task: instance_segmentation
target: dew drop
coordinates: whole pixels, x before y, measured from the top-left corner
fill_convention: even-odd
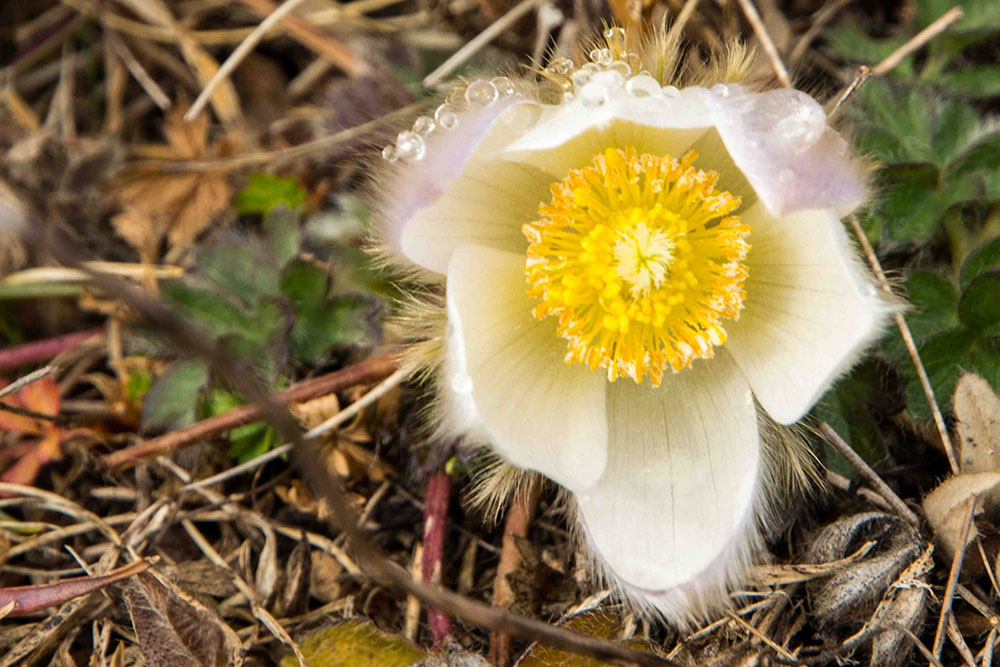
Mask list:
[[[710,90],[717,95],[724,98],[729,96],[730,92],[729,87],[724,84],[719,84],[713,85]]]
[[[583,68],[574,72],[572,76],[572,83],[577,88],[583,87],[591,79],[591,73]]]
[[[605,30],[604,35],[608,48],[619,54],[624,50],[626,37],[626,33],[624,29],[620,27],[613,27]]]
[[[398,156],[396,148],[394,144],[389,144],[383,148],[381,155],[383,159],[391,163],[397,162]]]
[[[662,92],[665,97],[672,98],[677,98],[680,96],[680,92],[677,87],[672,85],[662,87]]]
[[[453,105],[445,103],[439,106],[435,111],[434,118],[438,126],[444,129],[450,129],[455,127],[458,123],[458,117],[457,110]]]
[[[473,386],[472,380],[467,374],[459,372],[454,372],[451,377],[451,387],[454,392],[461,394],[468,394],[472,392]]]
[[[465,98],[471,104],[482,106],[488,106],[497,100],[498,96],[498,91],[490,81],[482,80],[476,80],[469,84],[465,92]]]
[[[614,61],[614,55],[610,49],[605,48],[603,49],[595,49],[597,56],[593,58],[594,52],[591,52],[592,60],[598,64],[607,67]]]
[[[632,73],[630,66],[626,62],[619,60],[611,62],[608,67],[609,71],[615,72],[619,74],[623,77],[623,80],[628,78]]]
[[[545,69],[546,72],[554,75],[565,76],[570,74],[575,69],[575,65],[571,58],[563,57],[559,57],[550,62],[548,66]]]
[[[425,136],[434,131],[436,125],[433,119],[428,116],[419,116],[414,122],[412,130],[415,133],[419,135]]]
[[[601,67],[594,63],[585,63],[579,70],[584,71],[592,75],[597,73],[603,71]]]
[[[515,88],[513,82],[507,77],[499,76],[491,79],[490,83],[494,86],[500,98],[509,97],[515,93]]]
[[[595,108],[601,106],[607,102],[608,98],[608,90],[604,83],[596,81],[592,81],[581,89],[580,94],[581,105],[590,108]]]
[[[634,97],[647,97],[658,96],[661,91],[659,83],[651,76],[647,74],[641,74],[634,77],[630,78],[626,84],[626,91]]]
[[[422,137],[411,131],[403,131],[398,134],[395,148],[399,159],[406,161],[418,161],[423,158],[426,152],[426,145]]]

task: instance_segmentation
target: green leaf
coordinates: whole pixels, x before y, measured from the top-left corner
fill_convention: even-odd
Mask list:
[[[307,262],[297,260],[289,263],[282,272],[280,288],[281,292],[293,305],[297,312],[310,307],[322,305],[326,298],[329,286],[329,276],[325,271],[314,265]]]
[[[958,327],[953,329],[941,332],[931,337],[917,348],[939,405],[949,405],[959,376],[965,370],[973,370],[976,335],[964,327]],[[931,415],[930,407],[919,381],[912,360],[907,359],[901,369],[902,376],[907,380],[906,393],[908,409],[917,419],[930,419]]]
[[[265,218],[265,225],[268,231],[270,243],[274,256],[276,266],[282,267],[298,254],[299,244],[298,216],[289,209],[284,207],[279,207],[271,211]]]
[[[200,392],[208,382],[208,369],[202,361],[189,360],[172,364],[167,370],[152,386],[147,393],[143,405],[141,420],[143,430],[172,430],[190,425],[195,421]]]
[[[920,269],[911,272],[904,283],[904,287],[910,307],[903,315],[915,340],[919,343],[932,334],[958,326],[957,310],[960,294],[950,279],[933,271]],[[885,358],[893,360],[902,359],[906,354],[906,349],[897,330],[893,327],[887,334],[881,346],[881,350]]]
[[[962,68],[940,73],[933,77],[933,83],[948,92],[980,99],[994,97],[1000,94],[1000,65],[988,64],[986,65],[967,65]]]
[[[252,460],[272,449],[278,442],[277,434],[265,422],[254,422],[231,430],[229,437],[230,443],[229,456],[242,463]]]
[[[981,273],[971,281],[963,293],[958,308],[959,317],[963,324],[974,330],[981,330],[986,329],[1000,322],[1000,269],[992,269]]]
[[[214,338],[228,333],[243,331],[255,328],[256,324],[248,312],[222,294],[206,289],[196,287],[184,281],[173,281],[162,284],[161,296],[177,310],[182,316],[208,331]]]
[[[334,346],[367,346],[375,343],[377,331],[374,320],[378,310],[376,303],[373,298],[360,295],[350,295],[335,299],[320,307],[311,306],[302,308],[298,313],[299,318],[291,334],[291,344],[294,357],[304,361],[312,361]]]
[[[146,396],[153,383],[153,375],[147,371],[139,369],[129,373],[128,378],[125,384],[125,392],[126,400],[132,403],[138,402]]]
[[[199,254],[198,276],[215,286],[219,291],[237,298],[246,306],[252,307],[262,295],[277,295],[280,272],[275,252],[258,238],[249,238],[231,233],[215,244],[204,248]]]
[[[831,47],[840,55],[853,62],[872,65],[881,61],[905,42],[907,38],[881,39],[871,38],[862,27],[855,23],[843,22],[829,30],[828,39]],[[900,76],[912,76],[912,57],[908,57],[894,70],[894,74]]]
[[[853,369],[848,375],[838,380],[817,407],[816,414],[819,419],[829,422],[864,460],[874,465],[882,461],[886,455],[878,423],[879,417],[896,414],[905,407],[904,398],[891,390],[898,385],[890,368],[883,362],[869,359]],[[827,465],[848,477],[853,477],[856,473],[851,465],[831,447],[826,452]]]
[[[306,199],[306,192],[295,176],[279,177],[268,174],[254,174],[249,177],[247,186],[238,193],[235,204],[236,211],[243,215],[268,215],[275,207],[282,206],[294,211],[299,209],[304,203]]]
[[[429,657],[404,639],[382,633],[370,622],[362,620],[347,620],[313,633],[301,641],[300,648],[309,667],[407,667]],[[280,667],[293,667],[299,664],[292,654],[281,659]]]
[[[985,271],[995,269],[1000,269],[1000,237],[996,237],[972,251],[964,261],[960,273],[960,284],[963,289],[967,288],[973,279]]]

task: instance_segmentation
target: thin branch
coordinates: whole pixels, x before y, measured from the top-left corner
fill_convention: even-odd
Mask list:
[[[946,30],[964,16],[961,8],[956,6],[941,16],[890,54],[870,70],[871,76],[882,76],[888,73],[907,57],[925,45],[931,40]],[[837,98],[844,97],[846,92],[852,88],[858,88],[853,80]]]
[[[0,370],[32,364],[51,359],[66,350],[93,339],[104,334],[104,328],[100,327],[24,344],[0,350]]]
[[[886,512],[892,512],[892,506],[886,501],[877,493],[865,487],[852,488],[852,481],[849,479],[833,471],[827,469],[824,474],[825,479],[833,486],[845,492],[853,492],[873,505]]]
[[[875,489],[893,508],[902,518],[915,525],[919,525],[919,519],[899,497],[881,478],[836,432],[827,422],[820,422],[820,430],[833,447],[852,464],[852,465]]]
[[[244,364],[198,328],[181,319],[175,311],[124,281],[110,276],[94,274],[93,279],[98,286],[117,295],[148,323],[155,326],[182,348],[189,350],[211,363],[217,374],[254,405],[254,410],[271,425],[280,436],[293,443],[296,462],[301,472],[316,494],[328,499],[332,512],[331,524],[345,532],[360,562],[371,576],[385,582],[401,592],[416,595],[424,604],[476,625],[549,645],[555,648],[610,662],[655,667],[676,665],[672,661],[605,640],[580,634],[539,621],[498,610],[440,587],[414,581],[405,571],[382,554],[358,526],[356,513],[349,507],[339,484],[320,462],[316,444],[303,440],[300,425],[290,412],[269,393],[261,381]],[[70,265],[79,265],[75,251],[58,243],[48,248],[57,260]]]
[[[336,428],[357,414],[366,407],[372,404],[401,383],[410,372],[406,369],[402,368],[396,370],[381,382],[347,407],[310,430],[303,435],[304,439],[308,440],[317,438]]]
[[[137,82],[157,106],[163,111],[171,107],[171,101],[169,97],[149,74],[115,31],[105,27],[105,35],[114,52],[118,56]]]
[[[798,62],[805,53],[811,43],[829,21],[833,19],[840,10],[850,4],[851,0],[829,0],[813,14],[814,18],[812,23],[795,44],[790,53],[788,60],[794,64]]]
[[[423,79],[422,84],[427,89],[432,88],[445,79],[455,70],[487,44],[498,36],[524,15],[539,5],[541,0],[523,0],[469,41],[432,72]]]
[[[872,76],[883,76],[895,68],[900,62],[946,30],[963,17],[964,13],[961,7],[956,6],[946,12],[872,68]]]
[[[978,499],[975,495],[968,499],[965,519],[956,551],[953,557],[946,587],[941,605],[941,611],[936,630],[932,651],[934,661],[939,659],[943,645],[946,625],[962,566],[975,511],[975,506]]]
[[[846,87],[836,99],[831,109],[828,114],[828,119],[832,119],[849,99],[852,98],[871,75],[871,71],[869,67],[863,65],[860,66],[856,75],[852,82]]]
[[[286,0],[259,23],[249,35],[245,38],[222,64],[205,86],[195,101],[184,116],[184,120],[189,122],[194,120],[208,102],[218,85],[228,78],[231,74],[255,48],[269,31],[305,0]]]
[[[147,441],[139,445],[114,452],[104,457],[101,462],[106,468],[117,469],[127,468],[152,458],[176,451],[202,440],[262,418],[262,412],[258,406],[250,404],[238,407],[181,429]],[[396,369],[396,361],[387,355],[373,358],[327,375],[305,381],[274,395],[271,400],[282,405],[303,401],[350,387],[384,378]]]
[[[957,475],[959,467],[951,440],[927,373],[921,359],[911,332],[901,313],[897,310],[893,315],[908,352],[916,368],[921,385],[931,409],[933,418],[939,434],[943,448],[947,456],[952,473]],[[881,287],[889,296],[893,294],[880,263],[871,244],[856,217],[852,214],[848,219],[859,242],[862,246],[870,265],[878,280]]]
[[[757,10],[751,0],[738,0],[740,5],[747,20],[750,24],[760,42],[765,54],[770,62],[775,74],[782,85],[787,88],[792,86],[786,67],[783,62],[777,48],[769,34]]]
[[[53,373],[56,369],[51,366],[45,366],[26,375],[0,389],[0,399],[6,396],[19,391],[25,387]]]
[[[426,497],[423,530],[423,553],[421,577],[423,581],[440,586],[443,575],[442,569],[444,563],[446,528],[451,486],[451,477],[443,466],[433,473],[428,482]],[[428,608],[427,614],[433,640],[433,648],[438,649],[448,636],[452,634],[452,624],[447,615],[433,608]]]

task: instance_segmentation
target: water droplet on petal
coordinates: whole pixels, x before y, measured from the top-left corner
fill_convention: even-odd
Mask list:
[[[729,87],[724,84],[719,84],[713,85],[710,90],[717,95],[721,97],[729,97],[730,93]]]
[[[398,158],[405,161],[417,161],[423,158],[426,152],[426,145],[422,137],[411,131],[403,131],[398,134],[396,144],[396,150]]]
[[[581,69],[574,72],[572,76],[572,81],[573,85],[577,88],[583,87],[590,80],[591,76],[590,72],[583,69]]]
[[[499,76],[491,79],[490,83],[494,86],[500,98],[512,96],[516,91],[513,82],[507,77]]]
[[[679,89],[675,86],[671,85],[667,85],[662,88],[662,92],[665,97],[672,98],[677,98],[681,95]]]
[[[800,91],[790,90],[778,90],[760,95],[749,113],[753,115],[748,118],[753,129],[765,136],[768,146],[773,150],[784,151],[797,155],[807,151],[823,137],[827,128],[826,115],[821,105],[810,96]]]
[[[595,63],[589,62],[591,63],[585,63],[579,70],[584,71],[591,75],[603,71],[601,67]]]
[[[605,67],[610,65],[614,60],[614,55],[610,49],[605,48],[596,50],[597,54],[596,58],[591,57],[593,61]],[[593,56],[593,51],[591,55]]]
[[[632,71],[629,65],[625,61],[617,60],[611,63],[608,67],[609,71],[615,72],[621,75],[623,79],[627,79],[631,75]]]
[[[634,97],[648,97],[657,96],[662,92],[658,81],[648,74],[640,74],[628,80],[626,84],[626,91]]]
[[[544,69],[548,73],[563,76],[569,75],[575,68],[575,64],[570,58],[564,57],[559,57],[550,62],[550,64]]]
[[[412,130],[417,134],[424,136],[428,135],[435,129],[436,125],[433,119],[428,116],[419,116],[414,122]]]
[[[454,372],[451,377],[451,387],[454,392],[461,394],[470,394],[473,388],[473,384],[470,377],[466,373]]]
[[[391,163],[395,163],[398,159],[398,155],[395,145],[391,144],[384,147],[381,154],[383,159]]]
[[[583,106],[590,108],[602,106],[608,100],[608,90],[605,84],[598,81],[592,81],[584,86],[580,92],[580,99]]]
[[[483,106],[488,106],[497,100],[498,96],[498,91],[490,81],[482,80],[476,80],[469,84],[465,92],[465,98],[471,104]]]
[[[450,129],[455,127],[458,123],[458,117],[457,110],[452,104],[442,104],[435,110],[434,118],[438,126],[445,129]]]
[[[604,34],[608,47],[615,52],[620,53],[624,50],[625,45],[626,33],[624,29],[620,27],[612,27],[605,30]]]

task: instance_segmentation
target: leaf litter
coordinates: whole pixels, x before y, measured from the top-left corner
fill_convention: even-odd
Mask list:
[[[5,589],[47,605],[0,624],[0,664],[266,664],[479,665],[500,635],[452,617],[439,652],[424,606],[364,576],[342,532],[329,528],[330,505],[305,484],[267,422],[228,418],[254,408],[205,362],[148,327],[116,294],[59,274],[44,243],[8,238],[10,229],[41,229],[176,309],[278,392],[348,371],[361,379],[290,403],[305,429],[337,416],[393,370],[371,362],[382,340],[382,317],[396,292],[361,260],[365,211],[356,196],[366,154],[392,126],[348,133],[429,94],[419,83],[434,65],[504,14],[514,3],[448,3],[425,13],[406,3],[336,9],[305,2],[210,94],[210,109],[184,121],[185,113],[239,42],[277,5],[264,0],[230,3],[122,1],[98,9],[85,1],[31,0],[2,7],[0,133],[0,333],[6,342],[4,375],[13,380],[48,359],[57,372],[5,397],[1,406],[0,573]],[[906,318],[958,447],[959,470],[951,476],[929,419],[929,405],[897,332],[888,334],[872,357],[837,385],[815,417],[831,424],[925,522],[917,528],[865,500],[879,495],[846,461],[825,450],[832,490],[790,514],[785,534],[769,541],[770,560],[731,613],[685,635],[623,611],[584,577],[551,488],[542,491],[511,560],[502,558],[504,534],[463,502],[467,481],[482,461],[445,443],[421,447],[419,388],[397,386],[327,435],[319,465],[342,485],[367,530],[393,562],[409,570],[439,572],[443,585],[488,602],[499,579],[512,591],[511,609],[604,640],[691,665],[754,664],[991,664],[1000,628],[1000,503],[1000,281],[1000,164],[997,160],[995,37],[1000,29],[988,0],[963,0],[964,18],[882,79],[871,79],[845,109],[856,122],[858,147],[880,163],[874,182],[881,196],[860,222],[913,305]],[[832,90],[851,81],[854,64],[874,65],[952,7],[936,0],[831,9],[814,1],[756,3],[783,56]],[[539,56],[603,19],[627,23],[673,17],[683,3],[661,0],[635,5],[616,2],[533,15],[471,58],[469,72]],[[693,49],[712,50],[735,15],[703,2],[686,29]],[[584,664],[581,657],[517,638],[501,656],[524,665]],[[173,434],[185,434],[183,446],[110,473],[103,458]],[[428,520],[447,523],[441,561],[413,568]],[[424,502],[426,478],[444,473],[456,491],[442,503]],[[154,569],[105,587],[106,578],[156,556]],[[69,335],[97,326],[102,334],[86,345]],[[103,587],[70,600],[76,586]],[[963,544],[970,497],[975,515]],[[412,626],[415,643],[400,638]]]

